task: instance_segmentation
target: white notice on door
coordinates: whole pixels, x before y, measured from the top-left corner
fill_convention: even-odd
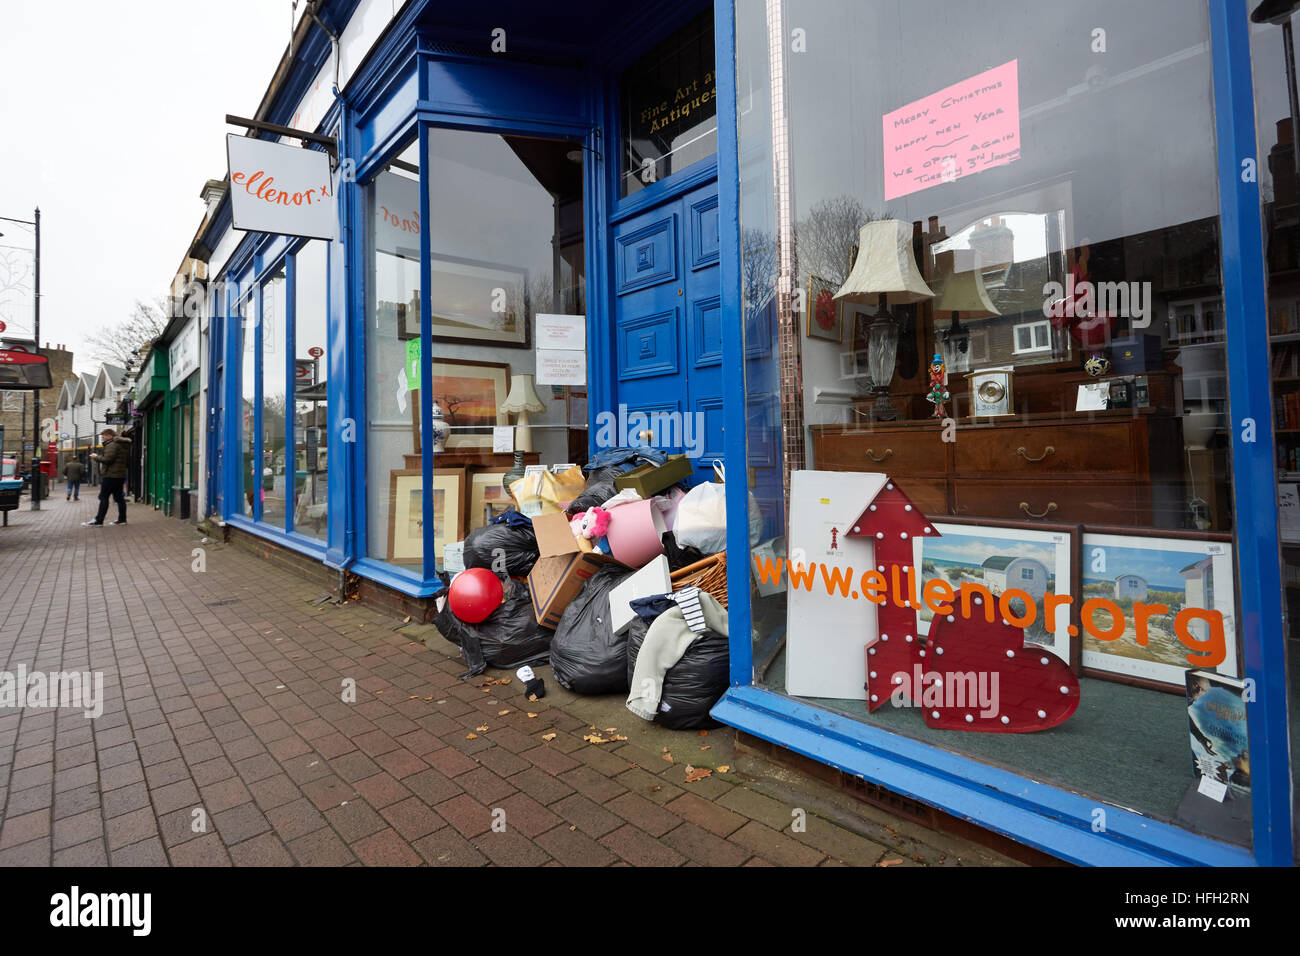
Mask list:
[[[564,385],[577,386],[586,384],[586,351],[571,351],[538,348],[536,352],[536,383],[540,385]]]
[[[558,349],[574,351],[585,351],[585,315],[549,314],[539,313],[536,317],[536,337],[535,344],[537,349]]]

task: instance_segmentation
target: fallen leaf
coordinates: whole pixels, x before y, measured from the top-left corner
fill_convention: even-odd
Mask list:
[[[628,738],[625,736],[617,734],[612,734],[610,739],[613,741],[626,741]]]
[[[536,702],[538,699],[535,694],[530,694],[527,699],[531,702]]]
[[[609,742],[607,739],[601,737],[597,734],[588,734],[583,737],[584,741],[588,741],[594,744],[603,744]]]
[[[690,783],[696,782],[705,778],[712,774],[712,770],[707,768],[697,768],[687,765],[686,769],[685,782]]]
[[[729,765],[721,765],[716,768],[719,774],[726,774],[730,769]]]
[[[503,716],[511,713],[511,709],[505,709],[498,711],[498,716]]]
[[[416,695],[412,695],[408,697],[408,700],[418,699]]]
[[[485,732],[489,729],[487,725],[483,725],[476,728],[479,733]]]
[[[531,719],[533,718],[537,718],[539,715],[536,713],[531,712],[527,712],[527,717]]]
[[[904,862],[900,857],[888,860],[883,860],[876,865],[879,867],[885,867],[902,864]]]
[[[605,732],[610,733],[611,733],[615,732],[617,728],[615,727],[608,727],[610,728],[605,728]]]
[[[403,619],[403,623],[408,623],[411,621],[411,617],[412,616],[408,615]]]
[[[703,729],[698,731],[699,736],[706,736],[710,733],[707,729]]]
[[[469,733],[465,736],[467,740],[477,739],[478,735],[474,733]]]
[[[701,752],[702,751],[706,751],[711,749],[711,745],[705,745],[700,747]]]
[[[542,739],[549,742],[557,737],[557,733],[553,732],[552,733],[544,734],[542,735]]]
[[[662,755],[664,760],[671,764],[675,764],[675,761],[672,755],[665,748]]]
[[[378,695],[381,695],[385,692],[381,690],[375,692],[377,696]]]
[[[650,792],[658,792],[663,788],[659,785],[655,785],[649,788]]]

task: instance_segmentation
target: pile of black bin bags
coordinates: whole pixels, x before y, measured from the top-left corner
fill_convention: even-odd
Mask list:
[[[538,624],[534,615],[526,577],[538,558],[539,552],[530,519],[516,511],[511,511],[470,532],[465,540],[464,559],[466,568],[486,568],[501,578],[505,600],[482,622],[473,624],[457,619],[445,601],[434,622],[442,635],[460,648],[469,669],[465,677],[476,676],[488,666],[506,668],[545,663],[554,632]]]
[[[488,618],[475,625],[460,620],[444,605],[434,621],[440,633],[460,647],[469,669],[464,677],[476,676],[488,666],[507,668],[550,662],[555,680],[569,691],[586,695],[628,693],[637,655],[652,619],[637,618],[622,636],[612,633],[609,593],[635,571],[615,563],[598,568],[564,612],[554,632],[536,623],[526,578],[540,555],[529,518],[512,510],[468,534],[463,548],[465,568],[489,568],[502,580],[505,600]],[[657,723],[673,730],[718,727],[708,713],[728,687],[729,666],[727,638],[707,630],[689,646],[680,661],[665,674]],[[609,453],[587,466],[588,478],[582,494],[568,508],[570,515],[599,504],[618,493],[613,478],[642,461],[643,457]],[[678,548],[671,532],[664,535],[665,552],[673,571],[704,558],[698,550]]]

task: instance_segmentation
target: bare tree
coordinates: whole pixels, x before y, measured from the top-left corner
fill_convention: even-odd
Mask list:
[[[85,337],[93,359],[122,367],[127,365],[128,360],[136,360],[140,348],[157,338],[162,332],[168,322],[168,302],[166,297],[160,296],[149,302],[137,299],[129,317]]]
[[[823,279],[834,288],[838,288],[847,278],[851,265],[850,260],[862,226],[883,216],[867,210],[854,196],[843,194],[817,202],[811,209],[807,217],[799,222],[797,238],[801,273],[810,273]]]

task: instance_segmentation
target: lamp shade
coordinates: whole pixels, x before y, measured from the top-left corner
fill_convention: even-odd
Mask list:
[[[516,374],[511,376],[511,386],[505,402],[500,406],[500,411],[507,413],[519,413],[524,412],[539,413],[545,410],[545,406],[536,394],[534,386],[534,378],[532,374]]]
[[[849,277],[833,298],[839,301],[866,304],[876,304],[880,295],[885,295],[887,304],[894,305],[910,304],[932,298],[934,294],[926,284],[916,265],[912,243],[913,228],[910,224],[897,220],[881,220],[866,223],[860,230],[858,256]]]
[[[989,318],[1000,314],[988,297],[980,271],[953,272],[953,256],[950,251],[939,256],[937,264],[943,284],[932,305],[936,312],[960,312],[971,318]]]

